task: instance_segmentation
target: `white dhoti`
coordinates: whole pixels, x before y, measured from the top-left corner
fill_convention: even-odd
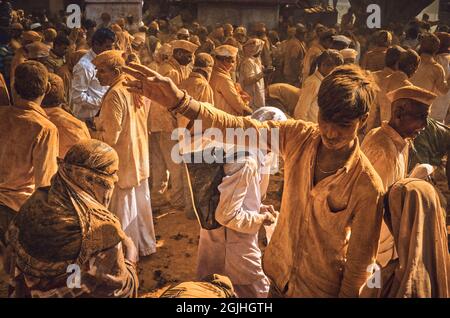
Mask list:
[[[139,252],[139,256],[146,256],[156,252],[156,241],[152,215],[151,201],[148,180],[142,180],[140,185],[136,187],[126,189],[122,189],[116,186],[112,198],[109,208],[111,212],[118,216],[124,231],[134,242]]]
[[[225,227],[223,227],[213,230],[200,229],[200,237],[198,251],[198,260],[197,275],[199,279],[210,274],[221,274],[229,277],[232,283],[237,296],[241,298],[267,298],[270,284],[268,279],[263,272],[261,261],[261,252],[258,245],[258,234],[247,234],[234,231]]]

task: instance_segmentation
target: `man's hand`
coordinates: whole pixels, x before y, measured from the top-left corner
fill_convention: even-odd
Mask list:
[[[262,204],[259,212],[265,215],[265,220],[263,221],[263,225],[271,225],[274,223],[275,223],[279,213],[274,209],[273,205],[266,205]]]
[[[134,80],[125,81],[124,85],[128,87],[129,92],[138,94],[146,97],[159,104],[168,108],[171,108],[178,104],[183,98],[184,94],[173,82],[170,78],[161,76],[160,74],[142,65],[134,63],[130,63],[129,66],[123,66],[122,70],[136,79]]]

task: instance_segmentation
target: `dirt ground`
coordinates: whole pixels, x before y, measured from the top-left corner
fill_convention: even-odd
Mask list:
[[[191,280],[195,280],[197,248],[199,236],[199,226],[197,220],[188,220],[182,211],[172,210],[166,210],[154,215],[155,230],[157,237],[157,253],[141,259],[138,266],[138,272],[140,280],[140,296],[148,298],[158,297],[172,284],[179,282]],[[280,190],[282,183],[282,179],[280,175],[274,175],[271,179],[265,204],[273,204],[278,211],[280,204]],[[436,174],[435,180],[449,203],[450,197],[450,192],[446,184],[445,176],[442,172]],[[2,271],[0,265],[0,297],[7,297],[7,289],[6,284],[2,282]],[[450,224],[450,217],[447,223]]]

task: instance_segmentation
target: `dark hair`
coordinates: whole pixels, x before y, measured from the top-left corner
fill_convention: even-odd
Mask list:
[[[375,99],[377,87],[370,73],[363,70],[357,65],[350,64],[338,67],[334,70],[323,80],[318,93],[318,104],[321,116],[327,121],[334,122],[339,122],[343,120],[353,120],[361,117],[368,113]]]
[[[422,37],[420,43],[420,48],[419,52],[420,54],[424,53],[432,55],[437,53],[440,47],[440,39],[435,35],[431,33],[424,33]]]
[[[398,62],[400,58],[402,52],[405,52],[405,50],[401,47],[397,45],[395,45],[390,47],[389,47],[387,51],[386,52],[385,61],[385,65],[388,67],[393,69]]]
[[[419,32],[417,28],[413,27],[411,28],[410,28],[406,30],[406,34],[405,34],[407,39],[417,39]]]
[[[69,46],[70,44],[70,42],[67,36],[60,34],[55,38],[54,43],[53,41],[54,46],[64,45]]]
[[[96,27],[97,25],[97,24],[94,20],[88,19],[86,19],[83,24],[83,25],[86,29],[90,29],[90,28],[92,29]]]
[[[50,83],[51,87],[50,91],[46,94],[42,102],[42,106],[45,107],[59,106],[60,104],[64,103],[65,99],[64,89],[64,85],[63,81],[61,77],[53,73],[49,73],[48,76],[48,82]]]
[[[25,63],[19,64],[15,70],[15,75],[14,88],[18,95],[24,99],[29,100],[33,100],[45,94],[48,82],[48,73],[47,69],[44,65],[39,62],[35,61],[26,61]]]
[[[108,28],[101,28],[97,30],[96,30],[92,37],[92,45],[96,44],[99,45],[103,45],[106,41],[111,40],[109,41],[115,42],[116,41],[116,37],[115,32]]]
[[[413,75],[416,71],[418,67],[420,60],[420,56],[414,50],[410,49],[409,49],[404,52],[402,52],[399,60],[398,65],[399,70],[403,72],[409,76]]]
[[[316,60],[317,66],[319,66],[323,63],[328,60],[332,62],[334,65],[339,66],[344,64],[344,60],[342,56],[339,51],[332,49],[327,49],[320,54]]]

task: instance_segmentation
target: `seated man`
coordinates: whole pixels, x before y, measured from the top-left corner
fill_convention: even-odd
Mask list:
[[[438,196],[432,185],[425,181],[417,179],[403,179],[393,185],[388,194],[387,211],[385,218],[395,240],[395,245],[398,252],[398,258],[392,261],[379,272],[375,273],[363,290],[361,296],[366,297],[411,298],[450,298],[450,262],[445,225],[444,213]],[[381,281],[381,288],[368,288],[369,283],[378,276]]]
[[[59,165],[58,171],[49,187],[39,188],[22,207],[10,226],[6,235],[7,246],[5,268],[10,275],[11,291],[10,297],[137,297],[138,281],[134,263],[137,258],[137,249],[122,230],[119,220],[107,209],[117,177],[118,163],[118,155],[111,147],[97,140],[88,140],[73,146]],[[75,268],[75,272],[71,274],[70,265]]]
[[[70,148],[77,143],[84,140],[90,139],[90,133],[85,123],[79,120],[63,109],[65,108],[64,91],[64,84],[62,79],[57,75],[49,72],[49,82],[51,86],[50,90],[45,96],[42,102],[42,106],[50,120],[58,129],[59,137],[59,157],[63,159],[65,155]]]

